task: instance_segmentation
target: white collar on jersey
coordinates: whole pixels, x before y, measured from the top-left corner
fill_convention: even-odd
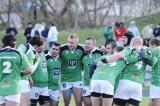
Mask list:
[[[91,51],[91,54],[98,48],[94,47]]]
[[[95,46],[94,49],[91,50],[89,54],[90,58],[91,57],[93,53],[97,48]]]
[[[10,46],[7,46],[1,49],[1,50],[9,48],[7,49],[11,49],[16,50],[16,49]]]

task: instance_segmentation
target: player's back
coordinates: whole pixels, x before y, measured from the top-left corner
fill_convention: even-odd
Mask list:
[[[9,47],[5,48],[4,48],[0,50],[0,90],[1,88],[0,93],[2,95],[6,95],[14,93],[17,93],[18,91],[18,89],[17,84],[20,79],[20,75],[21,67],[22,58],[19,52],[16,50],[12,48],[7,48]]]

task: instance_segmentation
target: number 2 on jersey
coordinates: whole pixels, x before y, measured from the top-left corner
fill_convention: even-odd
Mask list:
[[[5,74],[10,73],[11,73],[12,69],[11,70],[12,63],[8,61],[4,61],[6,62],[3,62],[3,73],[7,73]]]

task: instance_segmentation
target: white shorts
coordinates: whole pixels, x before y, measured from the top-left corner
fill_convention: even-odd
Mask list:
[[[90,96],[91,95],[90,91],[90,87],[88,86],[83,86],[82,95],[83,97],[88,96]]]
[[[45,96],[49,96],[49,92],[48,87],[41,87],[43,88],[37,87],[32,87],[31,90],[31,99],[38,99],[40,95]]]
[[[114,93],[114,88],[112,84],[108,81],[104,80],[91,80],[91,88],[90,92],[92,92],[101,93],[102,95],[102,93],[110,95],[113,95]]]
[[[58,90],[54,91],[50,89],[49,88],[49,92],[50,98],[56,101],[59,101],[60,91]]]
[[[132,99],[140,101],[142,100],[142,85],[139,83],[133,81],[127,80],[120,80],[115,94],[114,98],[117,98],[127,100]]]
[[[82,88],[82,81],[78,81],[76,82],[62,82],[61,85],[61,90],[66,90],[74,87],[78,88]]]
[[[0,96],[0,104],[4,104],[6,100],[7,101],[11,101],[15,102],[20,103],[20,94],[13,94],[15,95],[2,96]]]
[[[29,86],[29,81],[27,80],[21,80],[20,83],[20,92],[22,93],[26,93],[31,91],[30,84]]]
[[[156,86],[151,84],[150,87],[150,99],[152,99],[159,98],[160,100],[160,87]]]

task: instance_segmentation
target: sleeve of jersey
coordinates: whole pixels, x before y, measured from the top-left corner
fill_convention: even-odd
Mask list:
[[[22,59],[22,63],[21,66],[22,70],[28,70],[26,69],[31,67],[31,65],[28,60],[25,54],[23,53]],[[32,71],[31,69],[30,71]]]
[[[138,53],[137,55],[132,53],[134,52],[130,49],[128,48],[127,48],[123,50],[124,55],[124,59],[127,65],[128,64],[134,63],[138,62]]]
[[[158,62],[158,58],[152,56],[152,52],[148,50],[146,52],[145,60],[144,60],[148,65],[153,66]]]
[[[22,43],[17,49],[19,52],[24,53],[25,53],[26,49],[24,45]]]

